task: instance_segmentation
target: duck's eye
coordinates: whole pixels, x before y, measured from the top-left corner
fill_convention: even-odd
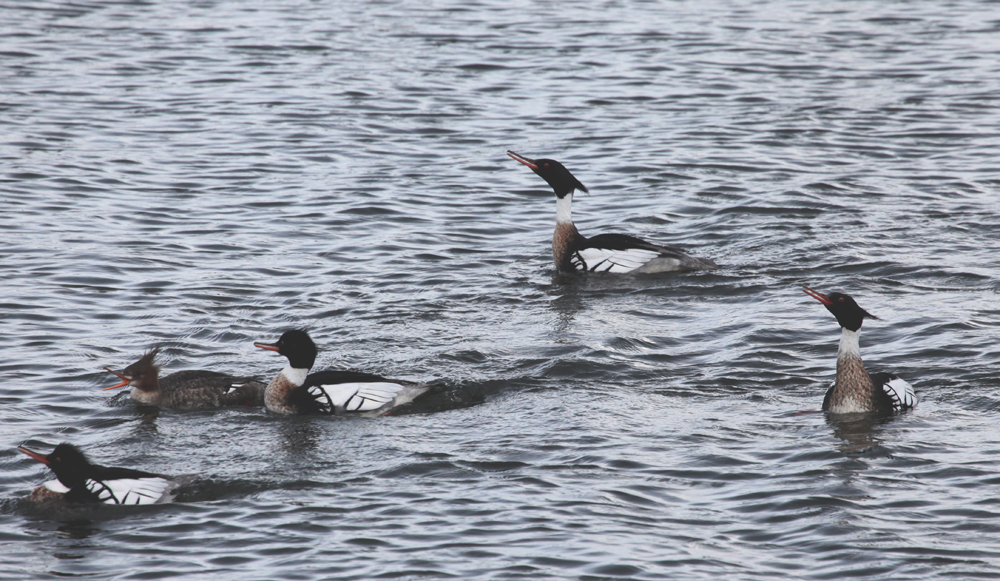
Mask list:
[[[844,298],[842,297],[838,299],[840,303],[841,302],[844,302]]]
[[[545,168],[549,168],[549,164],[547,163],[545,163],[544,166]]]

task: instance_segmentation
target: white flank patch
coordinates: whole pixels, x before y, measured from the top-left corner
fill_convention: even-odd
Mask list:
[[[903,409],[915,407],[918,403],[918,399],[912,386],[908,382],[898,377],[894,376],[880,387],[893,399],[895,409]]]
[[[53,492],[63,494],[67,493],[70,489],[64,485],[58,480],[47,481],[42,485],[47,489]]]
[[[330,385],[314,386],[324,392],[337,409],[349,412],[363,412],[376,410],[393,401],[397,394],[404,390],[405,386],[387,382],[366,382],[362,383],[347,383]]]
[[[166,493],[174,487],[174,483],[164,478],[152,477],[154,478],[120,479],[101,481],[89,479],[84,483],[87,489],[98,495],[100,501],[107,504],[128,505],[154,504],[163,500]]]
[[[640,268],[649,261],[659,256],[659,252],[651,250],[638,248],[623,250],[615,250],[596,248],[587,248],[578,251],[576,254],[585,264],[586,271],[595,272],[627,273]],[[573,261],[574,265],[581,269],[585,268],[577,262],[577,256],[574,256]]]
[[[287,366],[281,371],[281,375],[284,375],[287,380],[296,386],[300,386],[304,384],[310,370],[307,368],[292,368]]]
[[[557,223],[572,223],[572,203],[573,193],[570,193],[562,198],[557,198]]]

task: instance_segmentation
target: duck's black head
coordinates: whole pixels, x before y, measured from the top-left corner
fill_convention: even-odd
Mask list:
[[[878,319],[860,307],[852,297],[846,294],[836,292],[826,295],[804,286],[804,292],[821,302],[835,316],[842,327],[854,331],[859,330],[865,318]]]
[[[317,347],[305,330],[289,330],[284,333],[276,343],[270,344],[258,342],[253,343],[257,347],[277,352],[288,358],[290,366],[297,369],[311,369],[315,362],[317,354]]]
[[[91,465],[86,456],[74,444],[60,443],[48,456],[30,450],[22,446],[17,449],[23,453],[45,464],[54,472],[61,483],[70,488],[86,479]]]
[[[510,157],[532,169],[538,175],[544,179],[553,189],[556,195],[560,199],[578,189],[584,192],[588,192],[587,188],[578,180],[560,162],[550,159],[543,159],[533,160],[508,150],[507,153]]]

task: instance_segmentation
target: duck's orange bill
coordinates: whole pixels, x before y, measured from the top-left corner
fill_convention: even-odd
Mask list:
[[[126,386],[130,384],[130,379],[122,374],[116,372],[108,368],[103,368],[108,372],[122,379],[122,382],[113,386],[101,389],[105,391],[118,388]]]
[[[47,465],[50,464],[46,456],[28,449],[20,445],[17,449],[18,451],[23,453],[34,459]]]
[[[819,301],[825,305],[832,305],[833,303],[827,296],[812,289],[808,287],[802,287],[805,293]]]
[[[525,165],[534,170],[539,168],[535,161],[520,155],[512,151],[508,150],[507,153],[511,158]]]
[[[279,347],[274,344],[270,344],[259,342],[255,342],[254,345],[256,347],[271,351],[279,351]]]

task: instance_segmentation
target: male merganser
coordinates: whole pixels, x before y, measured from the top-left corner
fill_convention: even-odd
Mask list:
[[[304,330],[291,330],[284,333],[275,344],[255,342],[256,347],[276,352],[288,358],[289,364],[267,386],[264,398],[266,408],[270,411],[283,414],[334,414],[372,412],[374,416],[391,408],[409,402],[426,391],[427,387],[405,382],[387,379],[376,375],[352,371],[330,370],[309,373],[317,357],[317,347]]]
[[[911,385],[894,374],[884,373],[870,374],[866,371],[860,355],[859,342],[859,331],[865,318],[878,319],[860,307],[851,296],[841,293],[823,294],[804,286],[804,292],[822,303],[836,317],[842,328],[842,334],[839,345],[835,384],[828,390],[821,409],[835,413],[876,412],[882,414],[896,413],[916,406],[918,399]]]
[[[262,406],[265,384],[248,377],[236,377],[218,372],[203,370],[193,370],[176,372],[160,379],[159,374],[160,367],[154,362],[160,348],[156,347],[146,353],[136,362],[128,366],[120,373],[104,368],[121,379],[121,383],[103,389],[109,390],[131,385],[131,398],[139,404],[185,410],[218,408],[228,406]]]
[[[131,469],[108,467],[92,464],[78,448],[70,444],[61,443],[47,456],[20,446],[19,451],[45,464],[55,473],[57,480],[47,482],[34,489],[29,497],[31,502],[46,503],[62,501],[98,503],[122,505],[154,504],[168,502],[173,498],[172,491],[180,484],[166,476]]]
[[[711,270],[719,267],[710,259],[693,257],[677,249],[653,244],[632,236],[621,234],[603,234],[588,239],[579,233],[572,220],[571,209],[574,190],[588,192],[587,188],[560,163],[550,159],[533,160],[508,150],[507,154],[515,160],[529,167],[552,187],[557,198],[557,221],[552,243],[554,262],[559,272],[576,272],[649,273],[694,270]]]

